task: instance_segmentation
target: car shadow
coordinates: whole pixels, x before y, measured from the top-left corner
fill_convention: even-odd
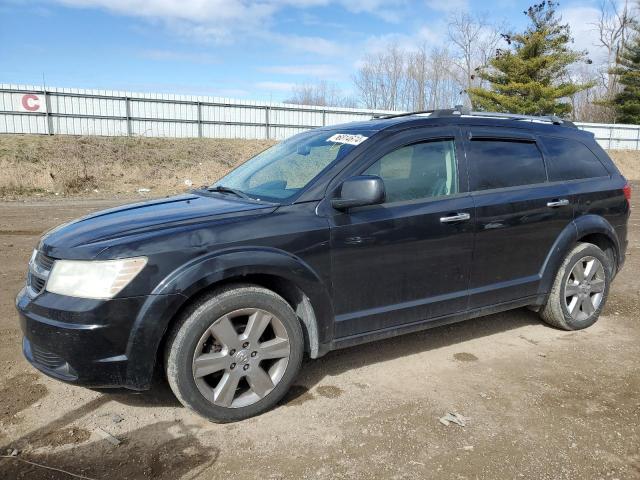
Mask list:
[[[382,340],[330,352],[319,359],[305,361],[297,383],[301,384],[310,389],[319,383],[326,377],[338,376],[344,372],[418,353],[430,351],[457,344],[461,346],[468,341],[540,323],[540,319],[537,313],[523,308],[477,318]]]
[[[298,402],[301,396],[328,377],[337,376],[347,371],[421,352],[425,352],[468,341],[539,323],[538,314],[526,309],[518,309],[469,320],[449,325],[442,326],[330,352],[316,360],[306,359],[299,376],[288,395],[281,401],[280,405]],[[143,407],[180,407],[181,405],[171,391],[162,373],[156,372],[152,386],[149,390],[139,392],[123,389],[102,389],[97,391],[107,394],[108,399],[130,406]]]

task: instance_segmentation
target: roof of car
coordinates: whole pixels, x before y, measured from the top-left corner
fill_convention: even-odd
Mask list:
[[[466,112],[453,109],[449,110],[439,110],[424,112],[413,112],[376,118],[366,121],[347,123],[342,126],[351,130],[372,130],[376,131],[387,130],[400,130],[408,128],[421,126],[452,125],[482,126],[528,130],[533,133],[544,133],[565,136],[594,137],[591,133],[578,129],[572,122],[553,116],[536,116],[518,115],[489,112]],[[335,129],[341,127],[339,124],[327,128]]]

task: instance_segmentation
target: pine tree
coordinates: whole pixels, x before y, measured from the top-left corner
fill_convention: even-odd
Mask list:
[[[628,44],[623,46],[622,51],[618,57],[616,67],[611,71],[619,76],[619,84],[623,86],[622,91],[616,94],[611,102],[616,112],[616,120],[621,123],[640,124],[640,26],[635,23],[634,30],[635,34]]]
[[[531,7],[523,13],[529,18],[531,25],[522,33],[502,35],[510,47],[506,50],[498,49],[495,57],[491,59],[487,67],[479,69],[478,75],[490,84],[490,88],[475,88],[468,90],[474,109],[535,115],[552,114],[564,117],[571,112],[571,104],[567,99],[579,91],[590,88],[593,84],[579,84],[571,82],[567,67],[581,60],[587,61],[585,52],[574,51],[569,47],[572,40],[568,24],[562,24],[556,11],[557,3],[552,1],[544,1]]]

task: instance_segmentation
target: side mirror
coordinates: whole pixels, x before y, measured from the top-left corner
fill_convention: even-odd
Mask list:
[[[355,207],[380,204],[384,202],[385,198],[385,190],[383,181],[380,177],[371,175],[365,175],[352,177],[344,181],[341,186],[337,197],[331,200],[332,207],[339,210],[344,210]]]

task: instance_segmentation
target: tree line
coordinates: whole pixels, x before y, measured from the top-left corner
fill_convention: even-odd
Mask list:
[[[445,46],[429,47],[426,42],[417,48],[407,48],[393,42],[382,50],[364,57],[352,79],[354,95],[345,95],[337,85],[326,81],[296,86],[287,103],[342,107],[364,107],[373,109],[419,111],[464,105],[475,110],[539,115],[552,114],[587,122],[616,122],[640,124],[640,26],[637,15],[640,2],[631,4],[629,0],[601,0],[598,21],[591,26],[597,33],[599,50],[604,53],[595,62],[587,52],[574,49],[570,28],[559,15],[557,1],[545,0],[528,8],[524,13],[528,22],[524,31],[514,32],[504,24],[497,24],[484,15],[459,12],[448,18]]]

